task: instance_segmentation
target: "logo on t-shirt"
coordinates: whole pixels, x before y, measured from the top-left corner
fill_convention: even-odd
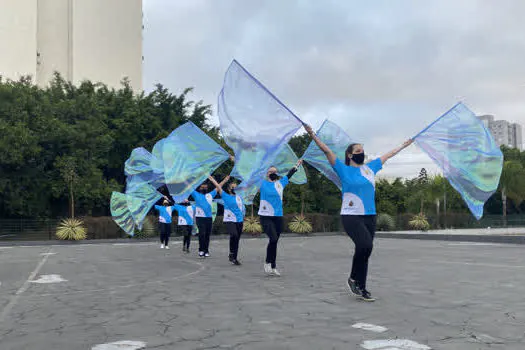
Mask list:
[[[350,207],[354,205],[353,201],[350,201],[349,204]]]

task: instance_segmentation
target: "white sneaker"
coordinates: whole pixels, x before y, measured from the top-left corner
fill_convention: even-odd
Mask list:
[[[271,264],[265,263],[264,266],[264,272],[269,275],[273,273],[272,272]]]
[[[199,254],[199,257],[203,258],[204,256],[204,252],[200,251],[199,250],[198,256]]]
[[[167,246],[166,244],[165,249],[169,249],[168,250],[170,249],[169,246]]]
[[[209,253],[205,253],[204,256],[206,257],[210,257],[210,254]]]
[[[165,247],[165,245],[163,244],[161,244],[160,249],[164,249]]]
[[[275,276],[281,276],[280,272],[276,269],[274,269],[276,268],[272,269],[271,274]]]

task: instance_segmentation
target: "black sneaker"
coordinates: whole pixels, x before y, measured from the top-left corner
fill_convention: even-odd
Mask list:
[[[376,299],[371,296],[370,292],[365,289],[364,288],[361,292],[360,300],[361,298],[364,301],[370,302],[374,302]]]
[[[356,296],[360,296],[362,295],[361,291],[358,286],[356,281],[353,280],[349,278],[347,282],[347,284],[349,288],[351,293]]]
[[[231,262],[233,265],[239,266],[242,264],[236,259],[232,259]]]
[[[230,253],[229,257],[229,261],[233,263],[234,259],[232,255]]]

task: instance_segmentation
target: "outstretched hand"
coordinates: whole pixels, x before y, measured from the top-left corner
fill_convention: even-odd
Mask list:
[[[303,160],[301,159],[299,159],[295,167],[297,168],[301,166],[303,162]]]

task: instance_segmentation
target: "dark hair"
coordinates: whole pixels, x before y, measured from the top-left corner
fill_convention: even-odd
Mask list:
[[[237,180],[232,179],[228,180],[228,181],[225,186],[225,191],[229,194],[231,194],[231,187],[232,185],[238,183],[235,181]]]
[[[347,148],[345,152],[345,165],[349,166],[350,164],[350,159],[349,154],[352,154],[355,146],[359,145],[359,143],[351,143]]]

